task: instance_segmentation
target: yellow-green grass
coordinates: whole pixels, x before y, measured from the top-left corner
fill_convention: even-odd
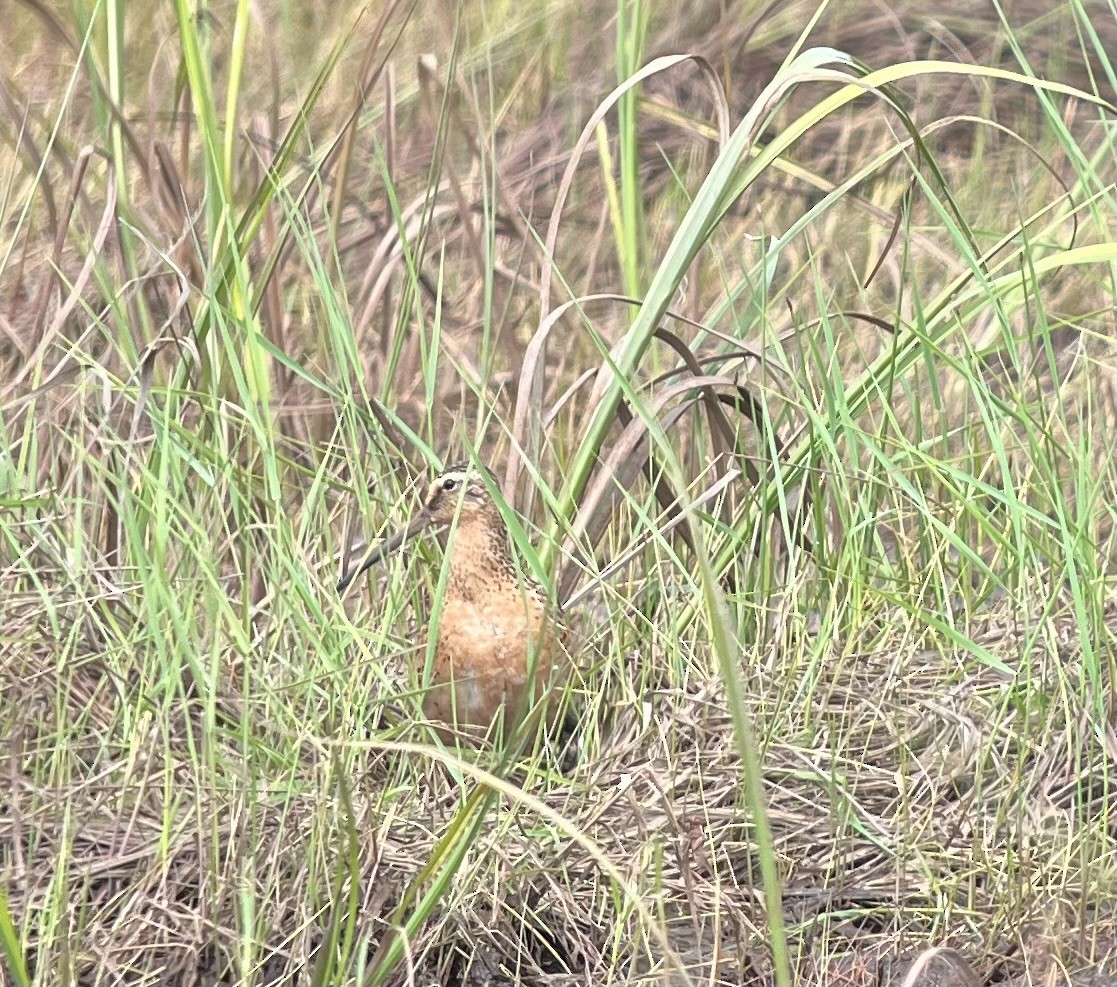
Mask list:
[[[0,718],[5,796],[0,821],[0,983],[901,983],[907,963],[928,945],[956,948],[986,982],[1052,982],[1117,971],[1113,530],[1115,507],[1115,17],[1101,4],[894,4],[711,4],[685,14],[652,4],[215,4],[154,7],[85,0],[70,6],[14,5],[0,75]],[[442,748],[420,719],[416,625],[439,605],[442,553],[433,541],[399,554],[340,599],[333,587],[356,532],[370,539],[414,510],[418,477],[447,458],[481,457],[497,469],[520,562],[566,604],[580,632],[574,738],[476,754]]]

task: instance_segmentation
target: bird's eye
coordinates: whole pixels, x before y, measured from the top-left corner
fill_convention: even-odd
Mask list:
[[[458,486],[458,481],[453,478],[446,478],[442,484],[442,489],[448,492],[453,490]]]

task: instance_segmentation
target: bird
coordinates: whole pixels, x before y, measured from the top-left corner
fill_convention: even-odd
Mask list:
[[[563,627],[542,586],[516,567],[505,523],[480,470],[464,462],[446,467],[430,481],[422,506],[409,523],[374,547],[336,586],[342,594],[357,577],[422,531],[448,530],[448,574],[437,631],[429,686],[421,707],[443,743],[451,743],[455,737],[469,743],[494,737],[494,728],[505,736],[531,711],[546,712],[534,705],[557,683],[566,664],[562,651]],[[428,629],[414,653],[425,659]],[[484,466],[493,489],[500,489],[491,470]]]

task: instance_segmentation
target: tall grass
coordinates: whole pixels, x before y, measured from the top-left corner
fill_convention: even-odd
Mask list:
[[[947,6],[927,34],[918,8],[898,7],[905,33],[888,45],[874,8],[741,5],[706,24],[644,4],[384,8],[175,4],[153,13],[109,0],[54,13],[35,3],[15,8],[2,97],[0,296],[0,591],[5,810],[0,816],[0,981],[408,983],[542,982],[867,982],[927,944],[963,950],[983,976],[1113,967],[1116,871],[1113,600],[1115,208],[1113,24],[1080,3],[973,16]],[[415,634],[445,592],[445,558],[432,542],[390,561],[349,598],[332,590],[344,557],[413,510],[424,473],[452,457],[505,465],[499,502],[524,570],[543,580],[580,630],[568,703],[580,723],[570,755],[534,733],[497,752],[446,749],[417,713],[426,649]]]

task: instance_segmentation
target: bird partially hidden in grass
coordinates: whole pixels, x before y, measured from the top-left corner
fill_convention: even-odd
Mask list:
[[[337,583],[342,593],[356,577],[422,531],[449,530],[447,549],[449,570],[438,623],[429,688],[423,702],[423,711],[445,743],[456,737],[467,743],[508,733],[527,716],[554,714],[546,702],[547,694],[565,674],[567,663],[561,640],[562,629],[542,587],[515,566],[505,523],[479,471],[465,463],[444,468],[430,483],[421,509],[406,526],[373,548],[355,568]],[[424,663],[427,651],[425,632],[414,654]]]

